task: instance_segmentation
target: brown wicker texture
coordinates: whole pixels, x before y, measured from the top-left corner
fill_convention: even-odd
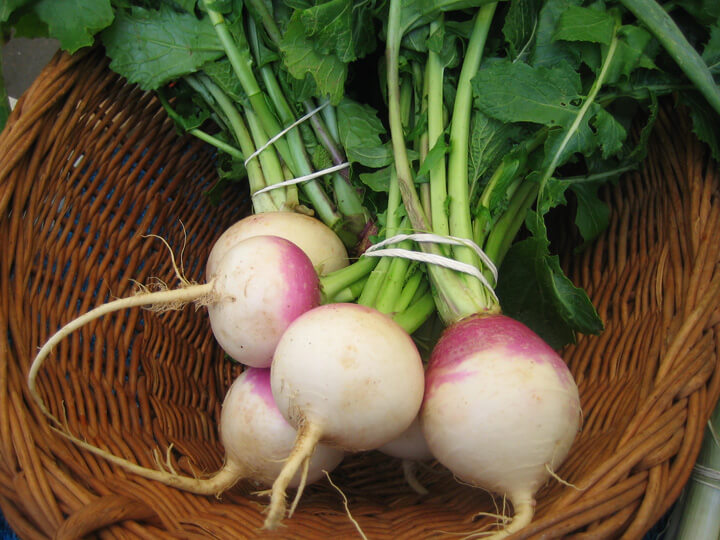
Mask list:
[[[184,259],[187,276],[200,281],[207,251],[222,229],[249,210],[241,189],[225,195],[219,207],[210,205],[203,194],[214,181],[212,154],[197,142],[179,137],[155,100],[109,72],[102,57],[96,53],[57,57],[22,98],[0,142],[0,508],[22,538],[75,538],[87,535],[103,538],[357,538],[339,493],[327,481],[308,488],[294,517],[275,533],[261,531],[264,500],[242,483],[219,499],[191,495],[130,474],[78,448],[53,431],[28,396],[25,377],[35,353],[54,330],[78,314],[110,298],[130,294],[134,279],[144,283],[155,277],[174,283],[167,249],[148,232],[164,237],[178,253],[187,237]],[[536,519],[516,538],[640,538],[675,501],[693,466],[707,419],[720,391],[716,305],[720,292],[719,245],[714,235],[720,228],[717,169],[680,115],[669,109],[662,112],[645,166],[607,195],[613,211],[611,229],[583,256],[566,255],[564,261],[577,283],[587,288],[608,327],[600,337],[584,337],[564,354],[580,386],[585,426],[558,475],[575,487],[552,481],[540,492]],[[65,419],[69,429],[86,440],[143,465],[155,468],[169,454],[177,471],[199,475],[217,470],[223,458],[215,427],[223,394],[239,368],[229,364],[213,341],[204,311],[188,308],[163,315],[136,309],[108,316],[75,333],[58,347],[41,371],[38,385],[53,412]],[[374,452],[349,457],[331,477],[348,497],[350,511],[369,539],[438,537],[492,527],[494,520],[475,513],[497,510],[489,496],[456,482],[441,466],[420,467],[419,479],[431,492],[421,497],[406,486],[398,460]]]

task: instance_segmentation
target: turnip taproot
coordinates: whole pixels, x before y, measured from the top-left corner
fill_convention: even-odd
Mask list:
[[[63,431],[62,434],[83,448],[137,475],[186,491],[203,495],[220,495],[241,480],[246,479],[261,487],[270,486],[282,467],[283,459],[291,452],[297,433],[285,420],[272,399],[269,369],[247,368],[235,380],[228,390],[222,406],[220,422],[220,436],[225,452],[224,464],[216,473],[206,478],[193,478],[161,470],[146,468],[96,447]],[[325,476],[323,471],[332,471],[342,460],[344,452],[320,444],[310,460],[306,478],[301,478],[299,474],[290,480],[290,487],[298,487],[302,484],[314,482]]]
[[[36,379],[43,362],[57,344],[72,332],[95,319],[111,312],[132,307],[149,306],[158,310],[176,309],[186,303],[194,301],[208,308],[212,331],[221,347],[237,361],[256,367],[268,367],[277,341],[292,320],[302,313],[318,305],[320,301],[319,280],[308,257],[294,244],[279,237],[257,236],[242,241],[234,245],[218,263],[214,273],[206,284],[195,284],[187,281],[176,268],[182,287],[178,289],[149,292],[145,290],[136,295],[106,303],[76,318],[57,331],[40,349],[29,370],[27,386],[44,413],[49,414],[36,390]]]
[[[422,361],[415,344],[407,333],[387,316],[373,309],[355,304],[330,304],[315,308],[298,317],[288,328],[277,345],[271,367],[271,382],[272,392],[279,409],[288,421],[299,430],[297,442],[282,471],[273,485],[271,504],[265,523],[266,528],[276,528],[285,513],[285,489],[297,470],[320,441],[348,451],[357,451],[374,449],[398,437],[416,418],[422,400],[424,381]]]
[[[523,324],[503,315],[472,317],[447,328],[433,351],[426,374],[426,386],[421,415],[421,423],[429,447],[434,456],[464,482],[507,496],[513,504],[515,516],[508,526],[493,537],[502,538],[530,523],[534,512],[534,494],[565,458],[580,427],[581,413],[578,389],[567,366],[555,351]]]
[[[319,276],[323,275],[347,266],[348,262],[348,255],[345,247],[340,239],[329,227],[319,220],[310,216],[295,212],[264,212],[241,219],[224,231],[214,244],[206,262],[206,274],[209,276],[215,273],[216,266],[227,251],[238,242],[254,236],[277,236],[293,242],[309,257]]]
[[[403,474],[406,481],[411,488],[420,495],[424,495],[428,493],[427,489],[421,485],[416,476],[416,467],[418,462],[430,461],[434,457],[431,452],[425,439],[422,429],[419,415],[406,430],[393,440],[378,448],[379,451],[390,456],[401,459]]]

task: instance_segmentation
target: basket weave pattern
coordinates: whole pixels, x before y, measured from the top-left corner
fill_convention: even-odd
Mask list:
[[[104,538],[246,538],[259,536],[291,538],[358,537],[338,493],[327,481],[308,488],[294,517],[277,534],[260,531],[265,500],[253,493],[253,487],[242,483],[219,499],[196,496],[138,478],[74,446],[54,431],[29,398],[25,378],[35,352],[60,325],[106,300],[131,294],[135,282],[176,284],[168,249],[152,234],[165,238],[177,256],[182,252],[186,277],[200,282],[209,248],[225,227],[250,210],[241,189],[227,191],[217,207],[203,195],[216,181],[212,153],[194,140],[180,137],[156,101],[108,71],[100,53],[58,55],[19,102],[0,141],[0,508],[22,538],[76,538],[91,534]],[[584,415],[583,429],[558,476],[572,486],[553,480],[539,493],[536,520],[514,538],[640,538],[676,499],[695,462],[706,421],[720,393],[716,304],[720,295],[720,243],[713,238],[720,225],[717,169],[680,115],[663,110],[644,166],[607,193],[612,212],[612,228],[581,256],[567,250],[563,261],[577,284],[587,289],[607,326],[600,337],[583,337],[563,354],[579,384]],[[56,349],[41,371],[38,385],[50,409],[80,438],[147,467],[171,467],[186,475],[203,475],[218,469],[223,459],[216,426],[223,394],[240,369],[226,361],[212,338],[204,311],[187,308],[162,314],[136,309],[108,316],[76,332]],[[459,484],[439,466],[420,467],[418,477],[431,493],[421,497],[407,487],[398,461],[373,452],[348,458],[332,478],[348,497],[350,511],[368,538],[430,538],[492,526],[493,519],[475,513],[503,511],[485,493]]]

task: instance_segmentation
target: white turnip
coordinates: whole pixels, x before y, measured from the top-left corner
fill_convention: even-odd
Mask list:
[[[318,275],[323,275],[347,266],[348,256],[346,249],[339,237],[324,223],[313,217],[295,212],[264,212],[246,217],[230,226],[215,242],[206,262],[206,274],[209,276],[215,273],[216,266],[227,251],[238,242],[254,236],[277,236],[292,242],[302,249],[312,262]]]
[[[512,502],[515,514],[509,525],[492,538],[502,538],[529,524],[534,513],[534,494],[566,457],[580,426],[581,412],[577,386],[567,366],[555,351],[522,323],[501,315],[471,317],[448,327],[433,351],[426,374],[426,388],[421,414],[422,427],[430,450],[437,459],[463,481],[505,496]]]
[[[255,236],[237,243],[218,261],[215,270],[207,277],[213,285],[214,300],[207,307],[213,333],[219,344],[234,360],[253,367],[269,367],[275,346],[288,325],[301,314],[320,303],[319,280],[309,259],[295,244],[281,238],[272,236]]]
[[[421,358],[410,336],[387,316],[373,309],[354,304],[331,304],[318,307],[298,317],[288,328],[278,343],[271,368],[271,382],[272,392],[279,409],[288,421],[298,429],[298,438],[295,446],[273,486],[271,504],[265,524],[270,530],[278,525],[285,511],[285,492],[288,482],[320,441],[351,452],[374,449],[398,437],[416,418],[422,400],[424,377]]]

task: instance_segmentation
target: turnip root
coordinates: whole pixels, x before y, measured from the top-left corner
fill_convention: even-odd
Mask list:
[[[177,290],[144,291],[134,296],[120,299],[102,305],[73,320],[58,331],[43,345],[30,368],[28,376],[29,390],[43,412],[50,417],[36,389],[36,376],[45,359],[59,342],[75,330],[107,313],[132,307],[149,306],[157,310],[176,309],[186,303],[195,301],[208,307],[212,330],[221,347],[237,361],[256,367],[269,367],[275,346],[285,329],[299,315],[320,303],[319,280],[308,257],[294,244],[279,237],[257,236],[235,244],[218,263],[215,272],[204,285],[188,282],[175,267],[183,286]]]
[[[423,495],[428,493],[427,489],[420,484],[415,474],[417,462],[422,462],[432,460],[433,456],[428,446],[423,433],[420,422],[419,417],[417,417],[408,428],[396,438],[378,448],[379,451],[390,456],[401,459],[404,478],[410,487],[418,494]]]
[[[186,491],[203,495],[220,495],[242,479],[246,479],[261,487],[270,486],[282,467],[283,459],[291,452],[297,432],[286,422],[272,399],[269,369],[248,368],[237,377],[229,389],[223,403],[220,422],[220,438],[225,450],[225,460],[223,466],[211,476],[206,478],[192,478],[161,470],[146,468],[91,445],[65,432],[61,433],[83,448],[137,475]],[[324,476],[323,471],[332,471],[342,460],[344,452],[320,444],[310,460],[306,477],[302,479],[299,474],[290,480],[290,486],[295,487],[316,481]]]
[[[285,514],[285,490],[299,467],[311,454],[316,445],[321,441],[349,452],[374,449],[398,437],[416,418],[422,400],[424,376],[421,358],[410,336],[388,317],[373,309],[354,304],[329,304],[310,310],[296,319],[282,336],[275,351],[271,368],[271,382],[272,392],[279,409],[288,421],[298,429],[298,438],[285,466],[273,485],[271,503],[265,523],[265,528],[274,529]]]
[[[422,427],[429,447],[434,456],[462,481],[508,497],[513,505],[515,515],[509,525],[491,538],[503,538],[529,524],[534,513],[534,494],[564,460],[580,427],[581,413],[578,390],[570,371],[558,354],[522,323],[501,315],[487,317],[475,316],[459,322],[447,328],[433,351],[426,374],[426,388],[421,414]]]
[[[277,236],[290,241],[300,247],[310,259],[318,275],[323,275],[347,266],[348,262],[348,255],[345,247],[340,239],[327,225],[315,218],[295,212],[265,212],[246,217],[226,229],[213,246],[206,264],[206,275],[214,275],[218,262],[230,248],[240,241],[256,236]]]

